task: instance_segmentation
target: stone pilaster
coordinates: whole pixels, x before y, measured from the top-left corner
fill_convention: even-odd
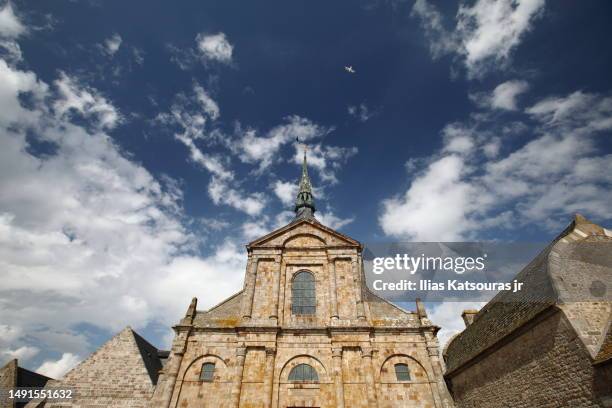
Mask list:
[[[237,408],[239,407],[243,373],[244,365],[246,354],[246,348],[244,345],[240,345],[236,350],[236,362],[235,371],[233,379],[233,383],[230,396],[230,408]]]
[[[374,367],[372,359],[373,354],[373,350],[369,347],[363,347],[361,348],[363,364],[362,366],[366,383],[368,402],[369,407],[378,407],[374,377]]]
[[[338,310],[337,293],[337,282],[336,277],[335,258],[330,259],[328,264],[329,272],[329,285],[330,307],[330,320],[338,320],[339,318]]]
[[[244,291],[245,295],[243,299],[242,310],[242,318],[251,318],[255,289],[257,273],[258,261],[258,257],[250,257],[249,270],[246,275],[245,280],[245,287]]]
[[[264,384],[265,401],[264,408],[271,408],[272,406],[274,372],[276,348],[266,347],[265,352],[266,352],[266,356]]]
[[[354,275],[357,279],[357,318],[365,320],[366,319],[364,306],[363,293],[363,288],[362,275],[358,261],[356,258],[352,258],[351,261],[352,270]]]
[[[333,370],[333,377],[335,390],[336,406],[338,408],[344,408],[344,396],[342,372],[342,347],[332,348]]]
[[[282,266],[281,257],[275,257],[274,259],[276,264],[278,265],[278,271],[274,274],[272,284],[272,300],[273,302],[271,315],[269,317],[270,319],[274,319],[278,322],[281,311],[279,305],[280,278],[282,271]]]

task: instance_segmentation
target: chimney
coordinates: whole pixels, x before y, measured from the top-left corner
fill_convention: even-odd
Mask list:
[[[463,311],[461,315],[465,323],[466,327],[466,328],[473,323],[475,319],[478,312],[478,310],[474,309],[468,309]]]

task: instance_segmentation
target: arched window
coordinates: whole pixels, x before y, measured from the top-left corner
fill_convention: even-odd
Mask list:
[[[401,364],[395,364],[395,369],[396,377],[398,381],[411,381],[409,369],[407,364],[399,363]]]
[[[288,379],[293,382],[317,382],[319,381],[317,373],[315,369],[311,366],[307,364],[299,364],[290,371]]]
[[[215,364],[213,363],[203,363],[200,375],[200,379],[201,381],[212,382],[214,379]]]
[[[292,284],[292,314],[297,315],[310,315],[315,314],[316,304],[315,282],[313,275],[309,272],[303,271],[295,274]]]

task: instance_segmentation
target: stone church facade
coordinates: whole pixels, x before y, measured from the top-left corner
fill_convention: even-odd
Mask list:
[[[401,407],[440,408],[453,406],[444,381],[436,334],[439,328],[429,321],[422,303],[417,305],[417,312],[405,311],[371,294],[365,284],[360,243],[319,223],[314,216],[315,207],[305,159],[295,208],[296,218],[289,224],[248,244],[248,262],[243,290],[208,311],[197,310],[197,299],[193,300],[187,314],[175,328],[176,334],[169,359],[161,372],[152,400],[152,407],[278,408],[293,407],[378,407],[382,408]]]

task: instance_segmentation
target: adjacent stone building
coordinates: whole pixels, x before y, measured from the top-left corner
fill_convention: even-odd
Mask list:
[[[161,372],[151,407],[277,408],[294,407],[358,408],[363,407],[401,407],[440,408],[453,406],[443,379],[436,335],[439,328],[429,321],[421,303],[415,312],[405,311],[373,295],[366,288],[362,262],[362,247],[360,243],[323,225],[314,217],[315,207],[305,158],[295,207],[296,217],[291,223],[247,245],[248,259],[244,290],[205,312],[198,310],[195,298],[184,319],[174,328],[176,333],[169,361]]]
[[[72,391],[72,398],[61,400],[33,400],[26,406],[31,407],[59,408],[64,407],[97,407],[126,407],[143,408],[148,407],[157,383],[159,373],[168,357],[169,352],[157,349],[129,327],[126,327],[87,358],[71,370],[60,380],[49,380],[46,385],[46,389],[60,389]]]
[[[17,359],[13,359],[0,368],[0,390],[4,391],[21,387],[44,387],[50,378],[23,368],[19,366]],[[0,399],[0,408],[17,408],[25,406],[25,402],[18,402],[14,400],[11,401],[8,396],[3,393]]]
[[[463,313],[466,329],[451,340],[445,348],[444,357],[447,367],[445,376],[457,407],[515,408],[576,407],[612,407],[612,232],[590,222],[578,215],[567,229],[517,275],[516,279],[525,283],[523,291],[515,293],[501,292],[479,311],[469,310]]]

